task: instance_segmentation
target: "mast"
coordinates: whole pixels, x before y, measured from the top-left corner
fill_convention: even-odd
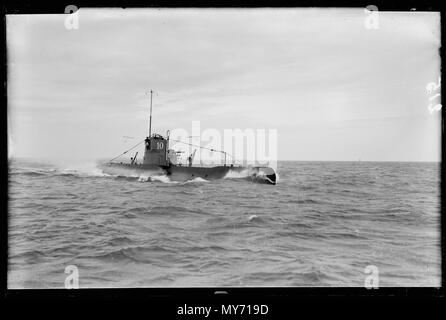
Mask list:
[[[150,111],[149,126],[149,137],[148,135],[149,139],[151,135],[151,131],[152,115],[152,98],[153,92],[154,91],[150,90]]]

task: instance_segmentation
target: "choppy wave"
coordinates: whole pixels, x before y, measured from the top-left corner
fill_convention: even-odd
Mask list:
[[[440,246],[439,225],[440,214],[439,165],[426,163],[347,163],[287,162],[279,163],[280,184],[273,186],[240,182],[240,178],[247,178],[247,173],[231,173],[224,179],[209,181],[199,178],[178,182],[156,172],[146,175],[105,175],[94,162],[56,165],[13,161],[9,168],[9,263],[8,284],[10,288],[64,287],[65,265],[75,265],[80,269],[80,287],[184,286],[364,286],[364,269],[368,264],[380,267],[380,286],[435,286],[440,284]]]

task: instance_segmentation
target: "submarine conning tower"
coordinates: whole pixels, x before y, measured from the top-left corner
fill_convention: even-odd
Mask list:
[[[162,136],[158,134],[154,134],[149,137],[146,137],[145,142],[145,149],[143,163],[145,165],[168,166],[169,164],[167,155],[168,145],[168,140]]]
[[[143,165],[168,166],[169,162],[167,155],[168,145],[168,141],[170,133],[168,130],[167,135],[167,140],[162,136],[158,134],[151,134],[152,112],[152,102],[153,92],[154,91],[150,90],[150,111],[149,126],[148,135],[144,141],[145,145],[145,149],[143,161]]]

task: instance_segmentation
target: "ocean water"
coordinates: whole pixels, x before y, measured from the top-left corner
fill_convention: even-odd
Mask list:
[[[211,181],[200,179],[179,183],[160,176],[152,178],[105,175],[93,162],[71,167],[13,159],[9,165],[8,288],[64,288],[66,267],[72,265],[78,268],[80,288],[105,287],[160,287],[223,286],[232,287],[263,286],[344,286],[363,287],[366,276],[365,267],[372,265],[377,267],[380,287],[393,286],[440,286],[441,277],[440,240],[440,163],[333,162],[278,162],[279,183],[275,186],[253,183],[237,177]]]

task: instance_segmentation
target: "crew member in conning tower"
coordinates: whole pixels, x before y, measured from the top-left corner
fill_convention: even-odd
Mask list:
[[[146,150],[150,150],[150,141],[149,137],[146,137],[145,141],[146,149]]]
[[[192,157],[191,154],[188,158],[188,163],[190,168],[192,165]]]

